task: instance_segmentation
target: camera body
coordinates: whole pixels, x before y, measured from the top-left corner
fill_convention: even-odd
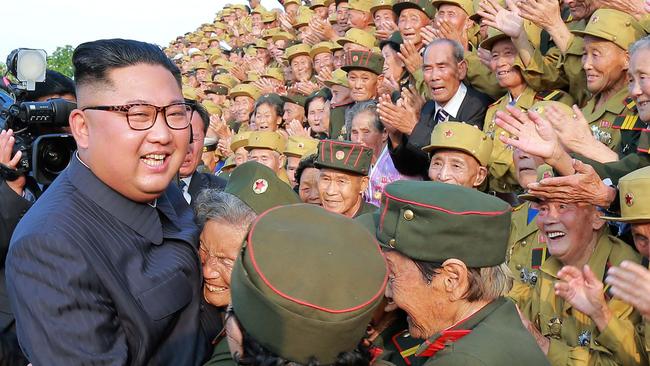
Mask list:
[[[15,141],[12,156],[19,151],[23,153],[15,170],[4,166],[0,167],[0,176],[7,181],[16,180],[20,175],[30,174],[40,183],[46,185],[51,183],[56,177],[68,164],[76,148],[76,143],[70,134],[60,133],[62,127],[68,126],[68,119],[71,111],[76,108],[76,104],[63,99],[52,99],[45,102],[37,102],[23,101],[25,90],[30,88],[35,82],[44,81],[43,77],[32,72],[32,80],[19,80],[21,84],[16,85],[9,82],[8,78],[3,78],[0,93],[0,130],[13,129]],[[15,75],[24,76],[25,72],[20,72],[21,68],[19,62],[22,48],[12,52],[9,56],[7,62],[10,71]],[[23,59],[33,59],[40,54],[40,50],[27,50],[29,57],[23,55]],[[34,69],[34,65],[27,65]]]

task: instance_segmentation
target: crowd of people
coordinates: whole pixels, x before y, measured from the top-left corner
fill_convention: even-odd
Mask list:
[[[51,71],[35,100],[66,98],[78,103],[68,120],[78,149],[65,171],[47,188],[27,176],[0,181],[0,204],[4,270],[0,290],[0,364],[203,365],[395,365],[650,365],[650,269],[650,126],[650,6],[638,0],[287,0],[268,10],[256,0],[247,5],[223,5],[213,21],[174,39],[165,49],[145,42],[117,39],[92,41],[78,46],[73,54],[74,81]],[[22,154],[13,152],[17,130],[0,133],[0,164],[14,170]]]

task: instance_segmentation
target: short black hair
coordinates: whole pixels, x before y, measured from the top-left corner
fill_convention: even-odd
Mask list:
[[[72,60],[74,68],[74,79],[78,86],[87,83],[101,82],[106,83],[110,81],[107,74],[113,69],[142,64],[159,65],[169,70],[181,87],[181,74],[179,69],[164,53],[161,48],[153,44],[139,41],[122,39],[105,39],[83,43],[76,48],[73,54]]]
[[[316,168],[315,163],[319,154],[315,153],[308,156],[302,158],[299,163],[294,174],[295,176],[295,180],[297,183],[294,189],[298,194],[300,183],[301,177],[305,169],[310,168]]]
[[[75,82],[70,78],[54,70],[48,69],[47,68],[46,73],[45,81],[43,82],[36,83],[35,90],[26,92],[24,100],[27,101],[34,101],[45,96],[59,94],[57,95],[71,94],[76,96],[75,87]]]
[[[201,117],[203,124],[203,130],[204,134],[207,133],[208,127],[209,129],[210,119],[210,115],[206,108],[200,103],[194,100],[186,99],[185,98],[185,102],[193,106],[194,113],[199,113],[197,114]]]

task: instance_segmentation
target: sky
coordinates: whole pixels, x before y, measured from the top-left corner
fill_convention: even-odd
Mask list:
[[[212,22],[217,11],[228,3],[248,4],[246,0],[178,0],[174,1],[164,0],[155,1],[151,0],[73,0],[19,0],[11,2],[11,7],[3,7],[12,11],[4,12],[1,24],[0,51],[0,61],[5,62],[8,55],[14,48],[44,48],[49,55],[59,46],[69,45],[76,46],[83,42],[106,38],[127,38],[154,43],[164,46],[176,37],[189,31],[193,31],[203,23]],[[262,0],[262,5],[268,9],[279,8],[280,4],[275,0]]]

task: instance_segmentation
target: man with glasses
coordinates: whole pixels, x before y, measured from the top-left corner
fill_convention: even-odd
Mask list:
[[[194,109],[183,100],[180,71],[155,45],[130,40],[112,39],[81,44],[73,54],[78,108],[71,113],[70,126],[79,150],[70,164],[24,217],[16,228],[6,261],[6,271],[8,292],[15,315],[19,342],[32,365],[57,364],[199,365],[204,361],[209,335],[202,331],[201,292],[200,263],[197,250],[198,229],[193,222],[193,215],[176,185],[170,183],[182,164],[190,141],[190,121]]]

